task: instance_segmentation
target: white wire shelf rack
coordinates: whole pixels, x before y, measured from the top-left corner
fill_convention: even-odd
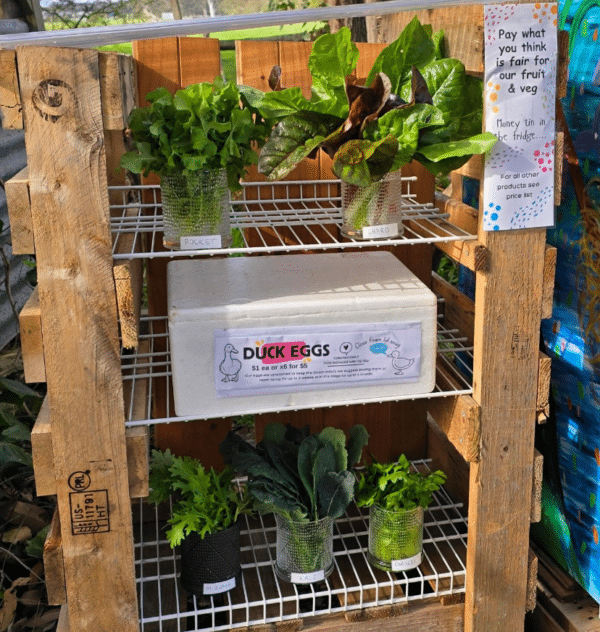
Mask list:
[[[477,237],[448,222],[448,213],[443,213],[430,203],[424,204],[418,203],[410,185],[417,180],[416,176],[402,178],[405,191],[401,199],[404,229],[402,236],[388,239],[368,240],[347,239],[340,237],[339,228],[342,224],[341,199],[338,180],[286,181],[267,183],[244,183],[240,198],[231,202],[231,227],[237,230],[238,244],[230,248],[180,251],[166,250],[162,247],[163,218],[158,185],[111,187],[111,229],[113,236],[113,259],[125,259],[149,257],[199,256],[248,253],[290,252],[310,250],[351,249],[407,244],[473,240]]]
[[[218,631],[307,618],[326,614],[345,613],[348,620],[352,622],[352,614],[369,608],[390,606],[389,614],[399,614],[409,607],[410,602],[447,599],[457,603],[465,592],[467,531],[467,520],[461,504],[454,503],[443,488],[434,494],[433,502],[424,514],[423,561],[417,569],[405,572],[391,573],[372,568],[367,560],[368,512],[351,505],[345,515],[334,523],[334,572],[324,581],[302,587],[282,581],[274,573],[275,549],[275,523],[272,515],[249,519],[245,517],[241,535],[242,576],[235,589],[228,593],[200,599],[183,591],[178,580],[180,560],[177,549],[172,550],[164,537],[166,515],[140,501],[136,510],[140,525],[135,530],[135,561],[142,632],[192,630]],[[426,471],[430,469],[430,461],[414,461],[413,467]]]
[[[171,378],[172,374],[167,322],[166,317],[146,317],[142,319],[140,328],[142,332],[137,350],[121,350],[121,358],[124,387],[126,394],[126,426],[133,426],[195,420],[204,418],[200,410],[196,416],[175,416],[171,406]],[[349,401],[337,405],[349,405],[406,399],[416,399],[468,394],[472,393],[472,348],[465,337],[461,336],[457,330],[446,328],[438,319],[438,342],[436,384],[432,392],[420,395],[395,396],[356,400],[351,399],[353,389],[348,389]],[[152,414],[151,396],[157,380],[161,380],[165,399],[166,414],[160,417]],[[278,411],[263,409],[253,409],[250,402],[246,414],[254,414]],[[299,410],[304,408],[299,402],[292,410]]]

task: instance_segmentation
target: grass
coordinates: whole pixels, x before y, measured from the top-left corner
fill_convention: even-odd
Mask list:
[[[211,33],[209,37],[225,41],[249,39],[274,38],[284,36],[308,33],[322,24],[315,22],[309,23],[255,28],[215,33]],[[221,52],[221,57],[224,76],[226,80],[235,80],[235,51],[226,50]],[[128,55],[132,54],[132,43],[122,43],[98,47],[98,50],[107,51],[112,51]]]

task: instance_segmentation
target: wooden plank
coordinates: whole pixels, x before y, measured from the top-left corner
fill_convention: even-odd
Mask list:
[[[61,608],[59,618],[56,629],[56,632],[70,632],[71,630],[69,622],[68,608],[64,604]]]
[[[444,279],[435,273],[432,273],[432,290],[444,299],[444,324],[450,328],[456,328],[462,336],[466,337],[469,344],[472,345],[473,340],[474,318],[474,301],[468,297],[454,286]]]
[[[539,423],[545,422],[550,413],[550,391],[551,369],[552,362],[551,358],[541,351],[539,353],[539,360],[537,400],[537,418]]]
[[[37,496],[55,495],[57,490],[53,459],[52,430],[49,399],[46,395],[31,433],[32,454]],[[147,497],[149,489],[149,435],[148,426],[128,427],[125,432],[129,489],[131,498]],[[131,380],[126,380],[123,385],[125,406],[130,420],[148,419],[147,405],[149,381],[138,376],[148,372],[147,368],[136,368],[137,378],[135,392],[131,392]],[[147,353],[149,349],[149,342],[145,341],[140,345],[139,354]]]
[[[16,58],[15,51],[11,50],[0,50],[0,117],[2,129],[23,129],[23,122],[21,102],[16,64]]]
[[[39,290],[36,286],[31,295],[19,313],[19,325],[22,355],[25,381],[29,383],[46,381],[46,373],[44,355],[44,350],[41,321],[41,313],[39,297]]]
[[[137,105],[141,107],[149,104],[145,99],[146,95],[151,91],[159,87],[163,86],[173,93],[181,87],[180,77],[179,48],[178,37],[144,40],[137,40],[132,43],[132,55],[136,63],[135,75],[137,80]]]
[[[99,52],[100,82],[102,105],[103,126],[105,130],[124,130],[127,126],[128,117],[136,102],[135,87],[135,66],[131,56],[112,52]]]
[[[43,547],[43,556],[45,583],[47,592],[48,604],[53,605],[61,605],[65,603],[66,597],[64,565],[60,522],[59,513],[55,509]]]
[[[546,245],[544,253],[544,258],[542,290],[541,319],[551,318],[553,306],[554,286],[557,258],[557,248]]]
[[[143,260],[137,256],[130,259],[119,259],[115,261],[113,269],[117,298],[117,304],[122,342],[123,347],[128,348],[138,347],[141,308],[144,276]],[[142,243],[140,236],[133,233],[119,233],[113,250],[116,255],[127,254],[133,254],[141,251]],[[121,212],[124,217],[139,216],[139,206],[135,204]]]
[[[46,396],[41,407],[31,433],[31,438],[33,467],[35,476],[36,492],[37,496],[43,496],[54,495],[56,492],[56,482],[54,472],[51,432],[50,405],[48,397]]]
[[[305,618],[302,630],[312,632],[413,632],[417,630],[421,632],[462,632],[464,608],[462,604],[444,606],[438,603],[422,604],[410,602],[408,613],[401,616],[381,619],[379,618],[365,621],[347,622],[344,618],[334,615]]]
[[[127,463],[130,498],[148,497],[149,492],[149,430],[147,426],[134,426],[126,429],[125,433],[126,441]]]
[[[569,57],[569,32],[565,30],[558,30],[558,49],[556,98],[559,100],[567,96],[568,75]],[[554,154],[558,156],[563,154]]]
[[[429,403],[429,412],[439,427],[467,462],[476,462],[479,457],[481,429],[480,423],[481,413],[479,405],[467,394],[454,397],[432,398]]]
[[[542,491],[543,469],[544,456],[536,449],[534,452],[533,477],[532,494],[532,502],[530,520],[532,523],[540,521],[542,516]]]
[[[454,225],[468,232],[473,235],[477,233],[477,229],[478,211],[472,207],[458,200],[456,200],[440,192],[435,192],[435,207],[441,211],[449,214],[448,220]]]
[[[221,60],[220,55],[219,40],[211,38],[182,37],[178,39],[179,50],[180,78],[181,87],[185,87],[192,84],[206,81],[210,82],[214,81],[215,77],[221,76]]]
[[[531,542],[530,546],[538,558],[538,588],[556,598],[561,602],[572,600],[580,599],[588,596],[586,592],[572,576],[565,570],[549,555],[542,549],[533,542]]]
[[[470,465],[470,501],[465,612],[465,632],[493,629],[522,630],[527,596],[527,556],[531,509],[535,420],[536,416],[539,335],[545,242],[545,230],[509,231],[499,233],[480,231],[479,240],[489,253],[489,268],[476,273],[473,398],[481,405],[482,448],[479,461]]]
[[[55,470],[53,462],[53,434],[49,411],[49,405],[46,398],[32,430],[31,438],[33,462],[37,496],[51,496],[57,493]],[[133,498],[146,497],[148,493],[148,463],[149,435],[147,426],[138,426],[125,429],[126,449],[128,461],[127,466],[130,495]]]
[[[432,459],[432,469],[441,469],[448,476],[444,486],[453,500],[463,503],[464,507],[468,510],[469,500],[468,492],[469,484],[469,463],[467,463],[437,424],[429,414],[428,419],[427,457]]]
[[[5,191],[8,209],[11,237],[12,249],[14,254],[35,254],[34,238],[31,214],[29,191],[29,180],[27,166],[5,183]]]
[[[434,32],[443,29],[445,36],[444,40],[446,56],[460,59],[464,64],[468,72],[479,73],[483,71],[483,5],[475,5],[469,6],[461,5],[460,8],[455,7],[438,7],[434,9],[412,10],[381,17],[379,41],[388,42],[395,40],[402,30],[416,15],[422,24],[431,24]]]
[[[457,262],[474,272],[485,270],[488,265],[488,253],[484,245],[478,241],[473,240],[471,241],[436,242],[436,247],[442,251]],[[431,220],[427,226],[428,230],[439,235],[447,235],[448,231],[435,227],[436,220]],[[409,222],[412,230],[421,235],[425,236],[426,232],[413,222]]]
[[[455,173],[478,180],[483,180],[483,175],[484,163],[482,154],[475,154],[461,167],[455,170]]]
[[[558,626],[558,632],[600,632],[599,605],[588,595],[562,602],[542,587],[538,585],[538,608],[542,608]],[[554,632],[554,628],[539,628],[539,632]]]
[[[125,632],[139,631],[130,503],[126,463],[126,451],[117,316],[112,269],[110,232],[97,51],[90,50],[29,47],[17,48],[21,92],[24,106],[33,225],[36,236],[36,252],[48,392],[53,423],[52,440],[58,507],[61,518],[66,587],[70,624],[75,629],[119,629]],[[80,520],[80,511],[85,508],[89,520]]]
[[[538,559],[534,552],[530,549],[528,555],[527,591],[526,604],[526,612],[530,612],[535,609],[537,601],[537,586],[538,564]]]

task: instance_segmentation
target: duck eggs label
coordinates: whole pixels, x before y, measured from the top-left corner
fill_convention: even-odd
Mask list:
[[[217,397],[252,395],[391,383],[416,382],[420,378],[421,355],[421,322],[301,327],[282,327],[270,329],[240,329],[214,330],[214,380]]]

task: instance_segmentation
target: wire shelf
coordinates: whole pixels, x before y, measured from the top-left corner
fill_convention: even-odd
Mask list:
[[[244,183],[240,198],[231,202],[231,223],[243,245],[220,249],[173,251],[162,248],[163,221],[159,185],[109,187],[113,198],[111,206],[111,229],[113,236],[113,259],[126,259],[148,257],[169,257],[185,255],[215,255],[249,253],[290,252],[307,250],[350,249],[408,244],[474,240],[475,236],[447,221],[449,215],[437,209],[431,203],[419,204],[410,187],[417,177],[402,177],[405,190],[401,200],[404,229],[403,235],[391,239],[361,240],[340,238],[339,229],[342,224],[341,197],[339,191],[339,180],[285,181],[270,183]],[[120,196],[120,203],[113,202]]]
[[[452,600],[459,600],[465,591],[467,530],[467,519],[460,504],[454,503],[443,488],[434,494],[433,502],[424,514],[423,561],[417,569],[405,572],[391,573],[373,568],[367,561],[368,512],[351,505],[345,515],[334,523],[334,571],[326,580],[303,587],[287,583],[277,578],[274,571],[275,549],[275,522],[272,515],[249,519],[246,515],[241,534],[242,577],[235,589],[228,593],[199,599],[184,592],[178,581],[180,559],[177,549],[172,551],[164,536],[165,517],[159,509],[152,510],[140,500],[137,506],[139,525],[135,534],[135,561],[142,632],[161,630],[205,630],[217,631],[344,612],[351,621],[352,614],[367,608],[390,606],[390,613],[400,613],[410,602],[454,596]],[[430,461],[413,461],[413,467],[428,472]]]
[[[140,328],[142,332],[137,350],[122,350],[121,355],[123,377],[126,394],[126,426],[168,423],[174,421],[187,421],[205,418],[200,411],[194,416],[175,416],[171,408],[171,378],[172,374],[167,322],[166,317],[146,317],[142,319]],[[445,328],[438,320],[438,344],[436,385],[432,392],[420,395],[377,397],[370,399],[351,399],[352,389],[348,389],[349,401],[337,405],[349,405],[406,399],[419,399],[472,393],[472,347],[467,344],[467,339],[459,334],[458,330]],[[152,418],[151,396],[156,380],[165,381],[166,397],[166,415]],[[253,409],[250,403],[246,414],[254,414],[278,411],[269,409]],[[299,402],[292,410],[299,410],[304,408]]]

